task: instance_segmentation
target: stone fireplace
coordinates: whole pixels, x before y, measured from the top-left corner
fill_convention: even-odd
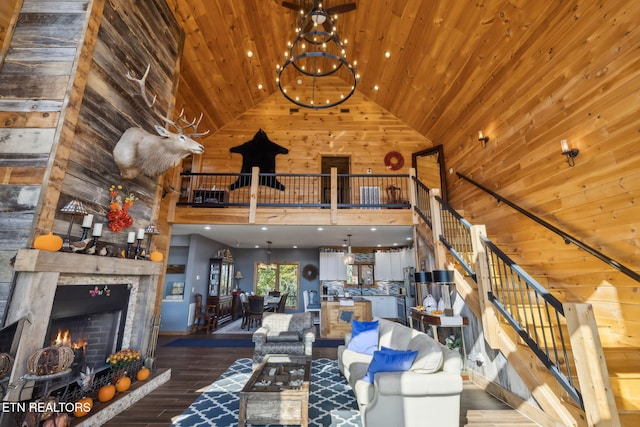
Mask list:
[[[17,276],[15,289],[9,303],[6,324],[23,320],[23,326],[15,357],[14,367],[9,380],[8,393],[4,400],[18,400],[19,390],[22,386],[20,377],[26,373],[26,361],[34,351],[50,345],[60,329],[69,330],[72,342],[78,339],[88,340],[87,353],[83,355],[88,363],[104,365],[105,355],[122,348],[139,349],[143,357],[147,352],[151,337],[158,279],[162,271],[162,264],[144,260],[133,260],[68,253],[31,250],[19,250],[14,266]]]

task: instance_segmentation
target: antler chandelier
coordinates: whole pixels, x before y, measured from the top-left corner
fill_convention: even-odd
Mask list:
[[[341,40],[336,30],[335,22],[337,15],[333,17],[323,8],[321,3],[316,2],[315,6],[305,13],[302,9],[295,40],[288,43],[288,49],[285,53],[285,60],[282,65],[278,64],[276,68],[277,75],[276,82],[283,95],[291,102],[301,107],[313,109],[325,109],[341,104],[351,97],[355,90],[359,77],[356,71],[356,63],[351,64],[347,61],[345,44]],[[322,79],[332,75],[340,76],[346,82],[343,88],[336,87],[336,79]],[[282,86],[286,82],[289,86]]]

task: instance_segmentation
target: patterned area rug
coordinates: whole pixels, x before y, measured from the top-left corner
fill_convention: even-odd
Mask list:
[[[178,427],[205,426],[227,427],[237,425],[239,409],[239,394],[252,373],[252,361],[248,358],[237,359],[213,384],[212,383],[188,409],[173,420],[172,426]],[[340,375],[337,366],[337,361],[324,358],[312,360],[311,375],[311,382],[309,402],[309,426],[322,427],[357,427],[361,426],[355,398],[351,388]]]

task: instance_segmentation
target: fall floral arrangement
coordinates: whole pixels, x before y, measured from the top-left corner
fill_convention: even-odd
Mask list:
[[[119,191],[123,190],[121,185],[117,186],[113,185],[109,188],[110,196],[110,200],[109,211],[107,215],[109,229],[114,232],[118,232],[127,227],[131,226],[133,223],[132,217],[128,214],[129,208],[133,205],[135,198],[131,193],[123,198]]]
[[[127,367],[139,360],[141,356],[139,350],[128,349],[124,349],[110,355],[105,361],[110,365],[112,369],[116,370]]]

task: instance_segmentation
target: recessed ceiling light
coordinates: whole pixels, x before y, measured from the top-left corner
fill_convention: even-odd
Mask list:
[[[253,55],[253,52],[250,50],[248,52],[247,50],[247,55],[250,59]]]
[[[323,231],[324,230],[323,227],[318,227],[317,230],[319,231]]]
[[[260,247],[259,245],[256,245],[254,246],[256,249]]]
[[[379,247],[383,246],[380,244],[375,245],[378,247]]]
[[[375,231],[378,230],[374,227],[371,227],[370,230],[371,231]]]
[[[412,239],[412,237],[407,237],[406,239],[407,241],[411,241]]]
[[[393,243],[393,246],[398,246],[398,243]]]
[[[211,228],[211,226],[205,226],[204,229],[206,230],[210,230]]]
[[[257,86],[259,90],[262,90],[263,86],[262,84],[258,84]]]
[[[296,249],[299,247],[296,245],[291,246],[295,249]]]
[[[387,59],[391,57],[391,52],[389,51],[385,51],[384,55]]]
[[[269,229],[266,227],[261,227],[261,230],[265,231]]]
[[[378,85],[374,85],[374,89],[375,91],[379,91],[379,86]]]

